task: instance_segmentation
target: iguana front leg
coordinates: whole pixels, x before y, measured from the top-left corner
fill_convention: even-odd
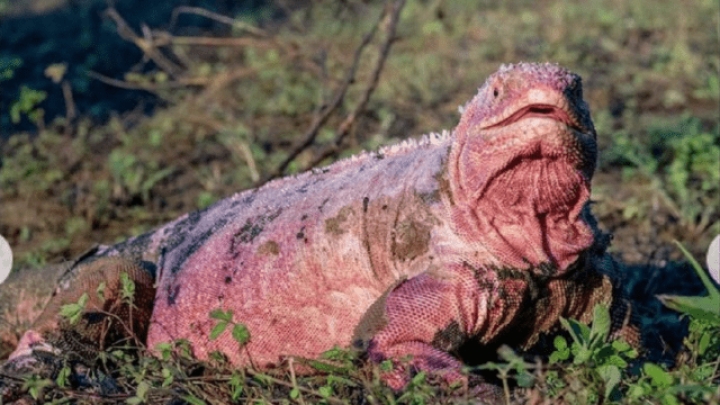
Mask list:
[[[410,380],[414,372],[423,371],[439,376],[449,383],[468,384],[468,376],[461,371],[463,364],[457,357],[463,345],[470,342],[479,343],[479,347],[492,346],[497,340],[517,348],[527,348],[536,342],[540,334],[551,331],[561,316],[589,322],[595,305],[602,304],[610,308],[612,321],[625,319],[623,301],[617,298],[609,279],[592,269],[577,269],[569,275],[559,278],[534,276],[532,270],[487,269],[463,263],[450,265],[446,271],[433,270],[404,281],[393,287],[368,312],[366,318],[376,319],[374,328],[364,327],[364,334],[357,334],[360,340],[365,340],[365,348],[370,359],[377,363],[392,359],[395,367],[383,376],[388,385],[397,390],[402,389]],[[632,338],[635,329],[624,322],[614,322],[611,332]],[[482,390],[486,389],[487,384],[480,384]],[[478,382],[470,381],[471,386]]]
[[[519,304],[519,300],[497,300],[498,283],[494,272],[479,270],[460,264],[447,271],[430,271],[404,281],[393,287],[376,305],[385,310],[370,312],[362,322],[366,325],[370,322],[367,318],[375,318],[374,328],[366,328],[357,339],[364,340],[369,358],[378,363],[388,359],[394,360],[395,368],[382,377],[390,387],[399,390],[406,385],[414,371],[426,371],[440,377],[449,383],[467,384],[467,376],[461,372],[462,363],[455,356],[462,343],[485,334],[491,336],[505,319],[511,319]]]

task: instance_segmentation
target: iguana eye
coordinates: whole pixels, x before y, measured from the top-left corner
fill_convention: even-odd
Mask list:
[[[496,88],[494,88],[493,91],[493,96],[496,97],[499,95],[499,90]]]

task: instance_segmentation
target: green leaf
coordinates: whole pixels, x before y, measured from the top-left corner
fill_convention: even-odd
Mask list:
[[[577,365],[583,364],[587,362],[592,356],[592,351],[586,347],[578,346],[577,349],[573,363]]]
[[[535,382],[535,377],[530,373],[526,371],[525,371],[518,373],[519,374],[515,377],[519,387],[527,388],[532,387]]]
[[[162,376],[163,378],[162,387],[164,388],[168,387],[173,383],[174,379],[174,377],[171,370],[165,367],[163,367],[161,371]]]
[[[631,351],[632,347],[628,343],[623,340],[614,340],[611,344],[612,348],[616,350],[618,352],[622,352]]]
[[[147,393],[151,386],[145,381],[141,381],[138,385],[136,389],[136,395],[127,399],[125,403],[132,405],[137,405],[142,404],[146,402],[146,397]]]
[[[690,264],[695,271],[705,287],[708,291],[708,296],[704,297],[685,297],[687,298],[706,299],[703,304],[713,305],[706,309],[717,317],[720,317],[720,290],[715,286],[710,278],[702,267],[680,242],[676,241],[674,242],[683,253]],[[693,307],[696,310],[701,303],[698,300]],[[681,298],[674,296],[668,296],[671,298]]]
[[[268,386],[272,384],[273,378],[270,376],[266,374],[260,373],[254,373],[252,376],[253,379],[259,383]]]
[[[646,395],[648,395],[647,394],[649,390],[645,384],[636,384],[629,387],[627,393],[627,398],[632,399],[638,399]]]
[[[161,354],[161,358],[164,360],[168,360],[169,359],[172,352],[172,345],[168,342],[162,342],[155,345],[155,349]]]
[[[567,360],[569,358],[570,354],[569,350],[567,351],[556,351],[551,354],[549,358],[550,365],[551,364],[553,364]]]
[[[334,364],[310,359],[307,362],[309,366],[321,372],[326,373],[340,373],[347,372],[347,367],[338,366]]]
[[[10,113],[12,122],[16,124],[20,122],[21,114],[25,114],[32,119],[33,112],[37,116],[40,111],[36,107],[47,98],[47,92],[32,89],[26,86],[21,86],[20,93],[18,100],[11,105]]]
[[[618,385],[621,379],[621,373],[619,368],[613,365],[606,365],[595,368],[597,372],[604,382],[605,388],[604,397],[609,398],[613,391]]]
[[[225,330],[228,324],[228,323],[224,321],[220,321],[215,325],[211,331],[210,336],[210,340],[214,340],[218,338]]]
[[[241,345],[247,344],[250,340],[250,333],[246,326],[242,324],[235,324],[232,330],[232,335],[236,342],[237,342]]]
[[[105,298],[106,282],[104,281],[102,281],[98,286],[96,290],[96,293],[99,299],[103,301],[107,298]]]
[[[590,329],[588,326],[578,322],[572,319],[560,318],[560,322],[564,329],[565,329],[569,332],[574,343],[579,344],[585,345],[589,341],[590,335]]]
[[[627,367],[629,365],[628,364],[621,356],[617,355],[611,355],[605,362],[605,364],[609,365],[613,365],[619,367],[623,369]]]
[[[192,395],[185,395],[181,398],[185,401],[193,405],[205,405],[206,403],[202,400]]]
[[[426,378],[426,373],[424,372],[419,372],[413,377],[411,381],[413,385],[419,385],[424,383]]]
[[[357,357],[358,352],[353,350],[347,349],[336,346],[320,354],[320,358],[325,359],[336,361],[351,361]]]
[[[242,394],[244,387],[244,378],[238,372],[233,372],[232,376],[229,381],[229,384],[232,389],[232,394],[231,396],[233,401],[237,401]]]
[[[708,348],[710,344],[711,338],[712,337],[710,333],[705,332],[700,336],[698,344],[698,353],[700,356],[704,355]]]
[[[350,379],[342,377],[337,375],[331,375],[333,374],[327,376],[327,381],[333,385],[343,385],[349,387],[356,387],[358,386],[355,382]]]
[[[221,309],[217,308],[219,309],[215,309],[210,312],[210,317],[213,319],[220,320],[226,322],[232,322],[233,315],[233,311],[229,310],[226,312]]]
[[[122,272],[120,276],[122,287],[122,298],[128,302],[132,302],[135,292],[135,284],[133,280],[129,276],[127,272]]]
[[[328,398],[333,395],[333,391],[332,387],[326,385],[318,388],[318,393],[324,398]]]
[[[661,401],[663,405],[681,405],[681,402],[673,395],[669,393],[668,394],[661,396],[662,400]]]
[[[605,340],[609,334],[611,324],[611,320],[608,307],[604,305],[595,305],[593,312],[593,316],[592,327],[590,333],[590,340],[593,342]]]
[[[231,396],[233,401],[237,401],[245,388],[243,385],[244,380],[237,374],[233,374],[232,378],[230,380],[230,385],[232,388],[232,394]]]
[[[68,319],[71,324],[76,324],[79,320],[83,313],[89,297],[87,293],[83,293],[79,299],[77,303],[72,303],[61,306],[60,312],[60,316]]]
[[[655,387],[662,388],[671,386],[673,383],[673,377],[669,373],[659,366],[653,363],[645,363],[643,366],[643,370],[646,375],[650,378],[652,383]]]
[[[720,308],[720,298],[710,297],[688,296],[658,295],[658,299],[666,306],[674,310],[687,314],[694,318],[702,320],[716,325],[720,325],[720,310],[715,308]]]
[[[589,326],[579,322],[575,320],[571,320],[571,323],[578,333],[579,337],[581,338],[581,342],[586,344],[590,342],[592,337],[591,333],[591,329]]]
[[[69,380],[70,374],[71,376],[71,371],[70,367],[66,366],[62,366],[64,367],[59,371],[58,375],[55,380],[57,385],[62,388],[64,388],[68,386],[70,381]]]
[[[567,342],[565,338],[561,336],[556,336],[554,339],[553,344],[556,349],[550,356],[549,360],[551,364],[567,360],[570,356],[570,350],[568,346]]]
[[[593,350],[593,359],[599,364],[608,364],[611,358],[616,355],[616,351],[615,351],[610,344],[606,344],[597,349]]]

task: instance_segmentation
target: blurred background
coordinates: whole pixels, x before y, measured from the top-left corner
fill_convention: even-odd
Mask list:
[[[295,173],[355,153],[426,133],[454,127],[458,118],[457,108],[471,98],[487,76],[503,64],[523,61],[558,62],[581,75],[599,136],[600,160],[593,191],[594,210],[603,228],[615,234],[613,253],[627,263],[662,263],[681,257],[671,240],[681,240],[699,259],[720,229],[720,26],[717,0],[641,0],[441,1],[407,1],[395,23],[389,4],[377,1],[242,1],[220,0],[147,1],[135,0],[0,0],[0,232],[14,248],[16,266],[35,266],[72,258],[96,243],[109,243],[141,232],[275,176]]]

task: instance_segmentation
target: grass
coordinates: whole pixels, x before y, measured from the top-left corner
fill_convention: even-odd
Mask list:
[[[381,15],[383,4],[372,2],[276,3],[238,20],[263,30],[252,34],[237,23],[221,46],[217,39],[198,36],[166,36],[162,51],[176,66],[170,70],[154,67],[126,74],[124,85],[153,93],[162,103],[150,117],[134,111],[112,114],[108,122],[96,123],[84,117],[48,116],[42,91],[29,86],[3,114],[13,114],[36,124],[34,131],[15,133],[0,145],[0,232],[13,246],[18,267],[33,267],[78,255],[96,242],[108,243],[134,235],[242,189],[256,185],[274,174],[291,174],[356,152],[455,125],[458,106],[470,99],[486,76],[503,63],[534,60],[558,62],[581,74],[599,135],[600,163],[594,185],[595,211],[602,226],[616,234],[614,253],[628,263],[661,262],[682,258],[671,242],[679,239],[698,257],[720,229],[720,127],[717,114],[720,103],[720,65],[717,3],[713,0],[677,1],[588,0],[582,4],[559,0],[492,2],[430,0],[407,2],[376,87],[346,133],[341,124],[362,103],[390,30],[384,18],[358,59],[357,71],[344,94],[340,92],[354,61],[353,53]],[[161,359],[138,357],[136,349],[119,348],[104,355],[117,371],[112,377],[121,388],[119,400],[138,403],[178,397],[189,403],[239,400],[260,403],[335,403],[341,401],[380,403],[425,403],[461,400],[418,378],[403,395],[396,395],[378,383],[378,370],[358,363],[352,354],[341,352],[333,362],[334,372],[313,377],[295,376],[291,364],[269,376],[252,370],[233,370],[221,361],[205,365],[177,353]],[[497,368],[514,389],[515,401],[552,398],[559,403],[580,402],[663,403],[720,401],[700,387],[717,385],[717,354],[707,342],[717,342],[717,329],[693,321],[682,352],[687,365],[667,369],[663,364],[638,365],[611,342],[596,338],[586,352],[610,354],[608,358],[587,357],[577,360],[585,339],[581,333],[554,348],[566,358],[557,363],[540,365],[507,351]],[[306,147],[285,165],[314,121],[339,93],[345,95]],[[0,86],[23,62],[0,55]],[[56,382],[48,392],[59,400],[73,392]],[[628,364],[617,365],[621,380],[605,360],[619,356]],[[10,4],[0,0],[0,12]]]
[[[48,403],[123,403],[132,404],[156,403],[219,404],[227,403],[416,404],[463,404],[478,398],[479,393],[439,383],[432,375],[417,372],[402,392],[394,392],[382,383],[381,375],[393,366],[387,362],[373,365],[362,360],[355,351],[332,349],[316,360],[293,358],[276,368],[265,370],[232,367],[221,353],[211,353],[209,361],[201,362],[194,358],[186,341],[159,344],[154,355],[147,355],[144,349],[129,345],[114,346],[98,353],[94,368],[79,368],[77,359],[61,356],[45,360],[45,367],[54,363],[54,372],[38,372],[20,379],[24,390],[36,400]],[[561,320],[567,335],[556,335],[549,356],[534,358],[520,355],[507,347],[500,347],[498,361],[467,369],[469,373],[494,372],[503,389],[478,385],[485,399],[493,403],[514,404],[525,403],[642,404],[720,403],[720,310],[707,307],[706,299],[720,299],[720,291],[706,279],[709,295],[705,297],[664,297],[665,301],[691,317],[691,326],[677,367],[671,369],[639,357],[637,349],[611,333],[611,320],[608,309],[600,305],[595,307],[592,325],[588,326],[574,320]],[[232,313],[214,309],[208,316],[217,322],[209,338],[214,339],[224,333],[231,333],[240,349],[252,338],[249,331],[241,324],[234,322]],[[60,312],[72,322],[79,320],[88,299],[85,293],[78,302],[65,305]],[[125,279],[122,296],[127,305],[132,305],[134,286]],[[689,255],[697,274],[702,276],[704,271]],[[314,370],[312,375],[296,373],[299,369]]]

